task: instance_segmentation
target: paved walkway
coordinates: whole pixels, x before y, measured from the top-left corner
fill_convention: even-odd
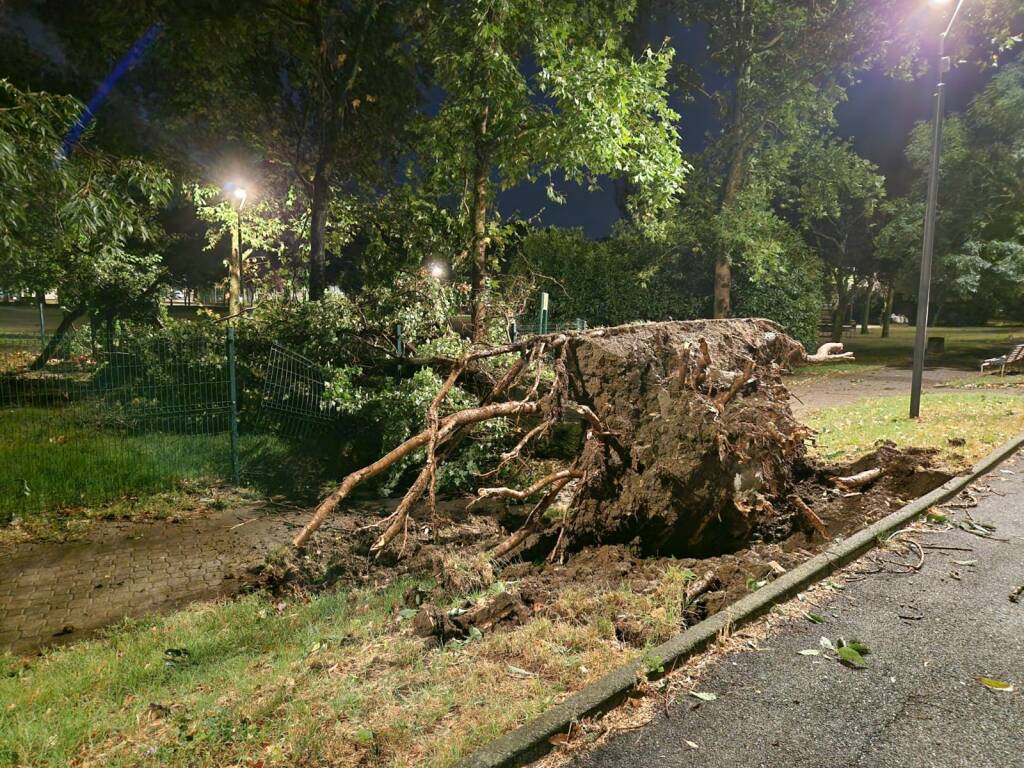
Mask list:
[[[1009,593],[1024,584],[1024,458],[1019,457],[988,478],[993,491],[971,513],[975,520],[995,525],[994,539],[982,539],[959,530],[916,537],[928,546],[923,568],[911,574],[879,574],[849,584],[827,609],[828,623],[819,625],[799,620],[761,644],[769,649],[728,656],[702,676],[700,690],[717,693],[718,699],[693,708],[694,699],[680,700],[644,728],[619,735],[574,764],[588,768],[665,767],[891,768],[1024,767],[1024,595],[1012,603]],[[863,640],[871,649],[866,670],[852,670],[828,658],[800,655],[800,649],[817,649],[822,636]],[[990,691],[977,681],[981,675],[1013,683],[1012,693]],[[965,518],[961,510],[950,510],[952,517]]]
[[[893,396],[909,396],[911,384],[912,372],[910,368],[883,367],[841,375],[788,380],[784,381],[792,393],[791,406],[798,418],[822,408],[852,404],[864,399]],[[924,371],[923,390],[952,391],[941,389],[942,385],[952,380],[965,378],[973,372],[948,368],[929,368]]]
[[[271,513],[255,509],[227,511],[181,522],[111,523],[98,528],[86,540],[68,543],[42,543],[19,546],[15,554],[0,556],[0,646],[20,651],[79,638],[100,627],[119,622],[122,618],[172,610],[193,601],[235,594],[244,586],[250,567],[262,561],[269,550],[287,542],[298,523],[309,516],[304,512]]]

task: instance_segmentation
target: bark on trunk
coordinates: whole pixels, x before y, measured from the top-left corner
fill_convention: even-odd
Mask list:
[[[870,331],[869,327],[870,323],[870,311],[873,292],[872,287],[872,281],[869,279],[865,287],[865,291],[863,307],[861,327],[860,331],[861,335],[869,335]]]
[[[836,270],[833,275],[834,284],[836,292],[836,302],[833,308],[832,318],[831,341],[835,343],[841,342],[843,329],[849,307],[850,289],[847,277]]]
[[[45,367],[66,335],[72,328],[75,322],[85,314],[85,307],[76,307],[64,315],[61,322],[55,332],[31,366],[31,370],[39,370]]]
[[[720,210],[724,211],[735,203],[741,188],[745,170],[746,150],[746,138],[744,134],[745,106],[745,87],[750,75],[750,64],[749,59],[742,68],[738,80],[735,94],[732,137],[732,155],[723,188]],[[728,318],[732,315],[731,296],[732,275],[731,270],[731,254],[724,253],[719,245],[715,266],[713,318],[718,319]]]
[[[473,342],[481,342],[486,338],[487,318],[487,241],[486,231],[489,195],[490,162],[485,145],[487,139],[489,112],[485,107],[478,133],[477,161],[474,171],[471,215],[472,219],[471,278],[471,333]]]
[[[322,148],[313,181],[313,187],[311,199],[309,285],[309,299],[315,301],[322,298],[326,289],[326,264],[325,241],[330,180],[334,168],[329,156],[333,153],[333,149]]]
[[[886,287],[886,294],[881,321],[882,330],[881,334],[883,338],[889,338],[891,331],[891,317],[893,309],[894,297],[894,289],[891,284]]]

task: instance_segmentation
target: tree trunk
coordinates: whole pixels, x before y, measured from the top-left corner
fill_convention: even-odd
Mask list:
[[[886,287],[886,293],[881,321],[882,329],[882,338],[889,338],[891,331],[891,318],[894,300],[894,289],[891,283]]]
[[[76,307],[69,312],[66,312],[60,324],[55,332],[31,366],[31,370],[39,370],[44,368],[76,321],[85,314],[85,307]]]
[[[487,327],[487,253],[488,239],[486,234],[489,188],[490,164],[485,145],[488,128],[489,110],[485,106],[478,134],[477,159],[474,171],[471,214],[472,237],[471,258],[471,325],[472,341],[479,342],[485,340]]]
[[[354,53],[345,57],[333,47],[338,37],[321,16],[317,15],[321,76],[328,94],[320,109],[320,133],[319,153],[312,182],[311,198],[309,300],[320,300],[326,291],[326,267],[325,238],[331,181],[334,174],[338,143],[346,117],[351,93],[360,70],[360,64],[367,31],[375,15],[376,4],[370,4],[365,12],[359,38],[355,41]],[[347,74],[340,73],[341,62],[347,62]]]
[[[309,284],[309,300],[314,301],[322,299],[326,289],[326,265],[325,240],[330,179],[333,168],[333,163],[330,158],[333,154],[333,148],[321,147],[321,154],[316,167],[311,200]]]
[[[236,220],[231,232],[231,250],[229,266],[229,295],[228,316],[237,317],[240,313],[243,305],[242,296],[242,278],[240,220],[241,214],[240,210],[236,210]]]
[[[844,301],[838,300],[833,310],[832,317],[832,324],[830,340],[835,343],[841,342],[842,337],[843,325],[846,309],[846,305]]]
[[[716,256],[715,265],[713,318],[718,319],[729,318],[732,314],[731,299],[731,286],[732,282],[731,263],[731,255],[723,252],[719,246]],[[731,161],[729,173],[726,180],[722,201],[722,211],[732,205],[738,195],[743,174],[743,166],[745,153],[742,147],[738,147]]]
[[[843,329],[849,306],[849,296],[850,290],[847,284],[847,278],[839,274],[838,269],[834,275],[834,281],[836,292],[836,302],[833,309],[832,319],[831,342],[836,343],[841,342]]]
[[[869,335],[870,331],[869,327],[870,323],[870,311],[873,292],[872,285],[872,279],[869,278],[865,286],[865,291],[861,327],[860,331],[861,335]]]

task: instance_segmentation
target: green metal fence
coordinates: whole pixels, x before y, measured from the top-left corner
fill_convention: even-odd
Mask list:
[[[337,413],[325,399],[325,376],[322,368],[303,356],[274,342],[266,367],[261,373],[263,381],[258,409],[260,426],[287,437],[305,438],[327,427],[336,420]]]
[[[32,511],[65,509],[131,501],[139,495],[193,485],[244,481],[244,455],[247,445],[264,460],[267,441],[304,439],[333,422],[336,414],[325,404],[323,370],[299,355],[275,344],[267,360],[237,359],[232,329],[218,339],[161,337],[95,339],[89,334],[72,335],[60,343],[47,364],[33,368],[43,344],[38,335],[0,334],[0,523]]]

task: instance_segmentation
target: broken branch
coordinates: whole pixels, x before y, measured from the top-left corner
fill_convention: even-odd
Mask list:
[[[883,472],[882,468],[874,468],[846,477],[838,477],[833,479],[834,484],[842,491],[847,492],[859,488],[872,482],[882,476]]]
[[[788,500],[795,506],[803,519],[818,533],[826,540],[831,538],[828,530],[821,518],[806,504],[800,496],[793,494],[788,496]]]

